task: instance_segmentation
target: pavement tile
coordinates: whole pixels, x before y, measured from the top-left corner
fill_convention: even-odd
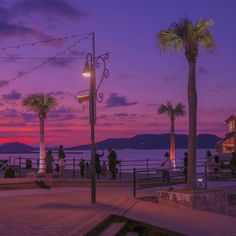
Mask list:
[[[97,188],[97,204],[90,204],[90,188],[55,188],[49,191],[42,189],[36,189],[0,191],[1,214],[0,215],[0,235],[6,236],[49,235],[65,236],[70,235],[82,235],[106,217],[112,213],[116,213],[123,214],[128,217],[161,227],[190,235],[228,235],[236,235],[236,217],[232,217],[213,213],[188,209],[175,208],[157,204],[132,198],[132,188],[106,187],[108,188]],[[151,189],[143,191],[139,191],[138,196],[149,196],[155,193],[157,189]],[[231,189],[235,188],[236,184],[231,183],[227,188]],[[214,187],[218,186],[215,183]]]

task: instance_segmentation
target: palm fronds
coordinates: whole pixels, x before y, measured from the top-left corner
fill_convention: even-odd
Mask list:
[[[26,97],[23,101],[23,105],[40,114],[46,116],[46,114],[56,106],[56,102],[57,103],[55,98],[49,95],[45,95],[44,93],[34,93],[36,94],[31,94]]]
[[[179,103],[175,106],[173,106],[171,102],[168,101],[166,104],[161,104],[158,109],[158,114],[167,114],[169,116],[176,117],[174,116],[178,117],[176,116],[181,116],[185,115],[186,111],[185,110],[185,105],[184,105],[181,103]]]
[[[166,50],[171,50],[178,51],[182,48],[186,49],[185,50],[185,55],[194,60],[198,55],[198,47],[201,46],[211,52],[214,50],[215,46],[214,38],[209,29],[209,28],[213,23],[213,19],[205,19],[201,18],[197,20],[195,24],[190,20],[186,17],[179,20],[179,21],[175,22],[170,25],[169,29],[165,30],[161,30],[157,36],[157,41],[160,48]]]

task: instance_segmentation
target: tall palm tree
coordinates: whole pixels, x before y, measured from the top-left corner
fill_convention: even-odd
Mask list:
[[[160,31],[157,36],[157,40],[161,49],[170,49],[178,52],[181,49],[183,49],[189,66],[188,79],[188,99],[189,121],[189,132],[188,153],[189,157],[188,166],[188,173],[187,188],[192,189],[196,189],[196,158],[197,136],[197,102],[196,79],[196,63],[199,52],[199,46],[201,46],[210,52],[213,52],[215,45],[214,39],[209,29],[209,28],[214,22],[210,19],[198,19],[195,24],[190,20],[186,17],[181,19],[177,22],[172,23],[169,28],[170,29]]]
[[[39,172],[44,172],[45,167],[44,169],[45,164],[44,161],[45,155],[45,151],[44,132],[44,123],[47,113],[51,110],[56,106],[56,100],[54,97],[47,95],[46,95],[43,93],[34,93],[36,94],[31,94],[26,97],[23,101],[23,105],[38,113],[39,118],[40,122],[40,147],[39,166]]]
[[[185,115],[185,107],[182,103],[178,103],[175,107],[169,102],[166,103],[168,104],[161,104],[158,109],[158,114],[167,114],[170,118],[171,127],[170,138],[170,158],[172,162],[174,165],[174,167],[176,163],[175,158],[175,117],[177,117]]]

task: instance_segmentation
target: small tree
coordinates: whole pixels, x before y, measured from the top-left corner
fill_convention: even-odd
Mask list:
[[[178,103],[175,107],[169,102],[166,103],[168,104],[162,104],[160,105],[158,110],[158,114],[165,114],[169,116],[170,118],[171,129],[170,134],[170,158],[172,162],[174,165],[174,167],[176,163],[175,158],[175,117],[184,116],[186,112],[185,111],[185,107],[182,103]]]
[[[38,113],[40,124],[40,146],[39,165],[39,171],[37,172],[44,172],[45,168],[45,161],[44,163],[45,155],[45,151],[44,132],[44,123],[47,113],[51,110],[56,106],[56,100],[53,96],[46,95],[43,93],[34,93],[36,94],[31,94],[26,97],[23,101],[23,105]]]

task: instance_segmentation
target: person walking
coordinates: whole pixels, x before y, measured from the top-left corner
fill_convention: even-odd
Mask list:
[[[230,165],[231,173],[233,177],[236,177],[235,175],[236,169],[236,152],[232,152],[232,158],[230,160]]]
[[[102,154],[99,154],[95,148],[95,170],[97,177],[97,179],[100,179],[101,170],[100,157],[104,156],[104,150]]]
[[[108,153],[110,154],[108,154],[109,170],[111,174],[111,179],[116,179],[116,170],[117,156],[116,152],[111,148],[108,148]]]
[[[165,184],[170,184],[170,176],[169,172],[172,168],[172,163],[170,159],[170,156],[168,152],[167,151],[164,155],[164,158],[162,162],[161,163],[160,168],[162,171],[162,183]]]
[[[60,177],[61,181],[64,181],[65,179],[65,172],[64,174],[65,170],[65,153],[63,147],[63,145],[60,145],[58,151],[59,167],[59,179]]]
[[[79,164],[80,168],[80,175],[83,179],[85,176],[85,161],[82,157]]]
[[[185,183],[187,183],[187,174],[188,160],[188,154],[186,151],[184,154],[184,159],[183,160],[184,164],[183,162],[184,166],[183,164],[184,168],[183,172],[185,177]]]
[[[54,159],[53,158],[51,149],[50,151],[49,149],[45,158],[45,162],[46,170],[45,169],[46,177],[46,187],[49,189],[51,189],[52,183],[53,166]]]

